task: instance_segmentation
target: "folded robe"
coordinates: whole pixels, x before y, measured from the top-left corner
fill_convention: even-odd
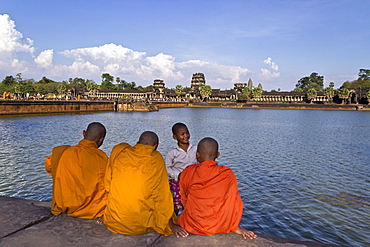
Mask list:
[[[115,146],[112,151],[108,162],[108,166],[105,179],[105,186],[107,191],[109,191],[108,201],[104,216],[104,223],[110,231],[117,233],[129,235],[139,235],[151,232],[156,232],[166,236],[172,234],[168,224],[169,220],[173,214],[173,206],[172,197],[169,186],[166,169],[162,155],[150,145],[137,144],[133,147],[126,143],[122,143]]]
[[[107,193],[104,187],[104,179],[108,158],[106,154],[98,148],[95,142],[83,139],[75,146],[70,147],[66,145],[53,148],[52,155],[48,156],[45,161],[45,169],[53,177],[53,193],[51,211],[54,215],[58,215],[65,212],[67,215],[79,218],[92,219],[102,216],[107,202]]]
[[[180,187],[181,199],[184,209],[178,220],[180,226],[191,234],[210,235],[221,233],[235,232],[241,220],[243,208],[243,204],[237,186],[237,180],[232,170],[226,166],[218,165],[214,160],[209,160],[201,163],[191,165],[184,169],[180,177]]]

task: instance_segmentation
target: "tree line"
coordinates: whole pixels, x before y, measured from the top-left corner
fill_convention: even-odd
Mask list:
[[[70,78],[61,82],[57,82],[47,78],[44,76],[38,82],[33,79],[23,79],[21,73],[19,73],[14,77],[11,75],[5,77],[0,84],[0,92],[24,93],[28,93],[31,95],[36,93],[43,94],[61,94],[67,91],[75,91],[77,87],[84,89],[90,92],[95,92],[99,90],[142,90],[151,89],[154,85],[150,85],[146,87],[138,86],[134,81],[130,82],[123,80],[119,77],[116,78],[108,73],[103,73],[101,76],[102,80],[100,86],[92,80],[80,78]],[[344,82],[338,89],[334,89],[334,82],[330,82],[328,87],[324,88],[324,77],[313,71],[309,76],[302,77],[295,85],[295,88],[291,91],[302,92],[306,92],[309,97],[315,97],[318,92],[323,92],[330,98],[337,94],[340,97],[348,97],[351,89],[359,89],[367,92],[365,97],[370,98],[370,69],[360,69],[357,80]],[[245,97],[245,101],[249,96],[257,96],[262,94],[262,88],[260,87],[252,88],[246,87],[240,97]],[[204,97],[208,97],[211,93],[211,87],[208,85],[204,85],[201,89],[201,95]],[[174,91],[178,94],[182,94],[183,86],[177,85]]]
[[[44,76],[38,82],[33,79],[23,79],[21,73],[18,73],[15,77],[11,75],[5,77],[0,84],[0,92],[25,93],[29,93],[30,95],[37,94],[61,94],[67,91],[76,91],[77,88],[81,88],[86,90],[92,92],[100,90],[135,90],[139,91],[152,88],[152,85],[146,87],[138,86],[134,81],[130,82],[123,80],[117,76],[115,80],[116,84],[114,84],[114,77],[107,73],[102,73],[102,81],[100,86],[92,80],[80,78],[78,77],[74,78],[70,78],[61,82],[55,81]]]
[[[357,90],[366,92],[364,96],[368,99],[370,99],[370,69],[360,69],[358,75],[358,79],[351,82],[349,81],[344,82],[338,89],[334,89],[334,82],[330,82],[328,87],[324,88],[324,77],[315,72],[311,73],[310,76],[302,77],[295,86],[294,91],[299,92],[306,92],[309,99],[312,99],[316,97],[318,92],[322,92],[330,99],[337,95],[341,99],[347,99],[350,95],[350,90]]]

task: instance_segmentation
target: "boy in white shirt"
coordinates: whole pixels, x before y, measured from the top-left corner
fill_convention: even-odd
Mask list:
[[[178,178],[180,173],[189,165],[198,163],[196,156],[197,146],[193,145],[189,142],[190,136],[189,130],[185,124],[181,123],[177,123],[172,126],[173,137],[177,142],[177,146],[170,150],[167,155],[165,162],[169,178],[170,188],[173,196],[174,206],[174,211],[178,217],[181,213],[182,209],[180,193],[179,182]]]

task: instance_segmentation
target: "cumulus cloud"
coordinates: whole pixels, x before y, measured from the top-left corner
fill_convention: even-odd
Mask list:
[[[52,65],[53,55],[53,51],[51,48],[50,50],[46,50],[40,53],[34,60],[34,61],[37,65],[41,67],[46,68],[50,67]]]
[[[168,88],[180,84],[184,86],[189,86],[192,74],[200,72],[205,74],[206,78],[207,84],[217,88],[232,88],[235,82],[247,81],[246,76],[251,72],[247,69],[239,66],[229,66],[198,60],[191,60],[179,62],[171,55],[160,53],[153,56],[148,56],[146,52],[132,50],[121,45],[113,44],[106,44],[99,46],[67,50],[56,52],[52,49],[42,51],[36,56],[33,55],[35,51],[32,40],[28,38],[24,38],[21,32],[15,29],[15,25],[8,15],[0,15],[0,72],[3,74],[29,73],[23,76],[40,77],[45,76],[55,80],[61,81],[70,78],[78,77],[95,80],[95,82],[100,83],[102,73],[108,73],[115,77],[119,77],[127,81],[134,81],[139,85],[146,86],[152,84],[154,80],[158,78],[164,80]],[[54,59],[55,55],[71,59],[71,62],[63,64],[55,64]],[[20,60],[17,56],[17,52],[25,52],[30,55],[30,59]],[[269,57],[268,64],[273,68],[278,68]]]
[[[271,61],[273,60],[269,57],[267,59],[263,61],[266,65],[267,64],[270,68],[271,69],[261,68],[261,77],[266,80],[273,79],[271,78],[276,78],[280,76],[280,74],[278,64],[277,66],[275,62]]]
[[[269,56],[265,61],[264,59],[264,63],[269,65],[272,70],[277,71],[278,71],[279,67],[274,63],[276,62],[272,62],[272,60]]]
[[[10,19],[9,15],[5,14],[4,15],[0,15],[0,52],[6,52],[10,53],[17,52],[26,52],[32,54],[34,53],[35,49],[33,46],[33,40],[32,40],[28,38],[23,38],[23,37],[22,33],[15,29],[15,25],[13,20]]]

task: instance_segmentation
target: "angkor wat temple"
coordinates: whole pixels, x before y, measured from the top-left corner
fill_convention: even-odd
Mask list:
[[[267,92],[262,90],[262,85],[259,83],[257,87],[261,89],[261,94],[257,95],[250,94],[247,98],[240,97],[244,92],[246,87],[252,91],[255,87],[251,78],[247,83],[235,83],[233,89],[222,90],[220,89],[211,89],[210,94],[205,97],[201,95],[201,87],[207,84],[203,73],[195,73],[192,77],[190,87],[186,87],[179,90],[166,88],[163,80],[159,79],[155,79],[153,83],[153,88],[141,91],[133,90],[100,90],[94,93],[90,92],[85,92],[86,97],[91,98],[117,100],[123,99],[141,101],[177,101],[200,102],[204,101],[211,102],[221,102],[225,101],[232,102],[242,101],[240,102],[277,103],[314,103],[318,104],[331,103],[363,103],[364,99],[360,96],[366,93],[354,89],[349,92],[351,92],[349,97],[345,99],[340,99],[336,96],[329,97],[322,92],[318,92],[316,96],[308,96],[306,92]]]

